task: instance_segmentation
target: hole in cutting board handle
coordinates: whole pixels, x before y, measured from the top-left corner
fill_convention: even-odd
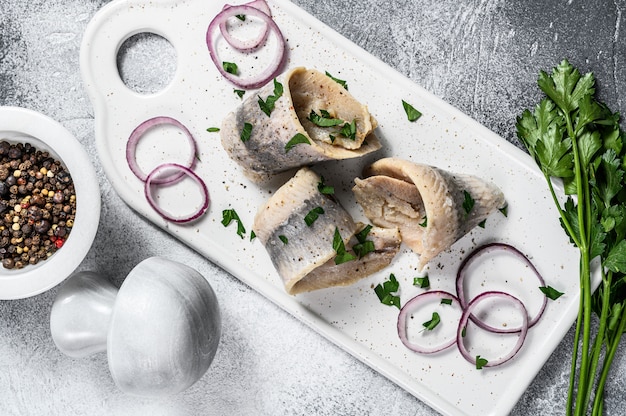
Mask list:
[[[177,56],[175,48],[165,37],[149,32],[142,32],[131,36],[122,43],[117,54],[117,70],[122,81],[131,90],[140,94],[148,95],[158,93],[167,87],[174,77],[177,65]]]

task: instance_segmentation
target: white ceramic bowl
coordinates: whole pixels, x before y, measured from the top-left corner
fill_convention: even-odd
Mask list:
[[[15,107],[0,107],[0,139],[15,143],[30,143],[38,149],[49,151],[53,157],[61,161],[72,177],[76,193],[76,214],[72,230],[63,246],[49,258],[34,265],[28,265],[20,269],[6,269],[0,266],[0,299],[4,300],[19,299],[37,295],[55,286],[69,276],[82,261],[91,247],[97,231],[101,209],[99,187],[95,171],[86,152],[78,140],[60,124],[49,117],[31,110]]]

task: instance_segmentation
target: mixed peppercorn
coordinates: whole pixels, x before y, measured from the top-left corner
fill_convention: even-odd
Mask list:
[[[76,197],[74,185],[71,176],[58,160],[51,156],[49,152],[37,149],[29,143],[11,143],[0,140],[0,259],[4,268],[15,269],[47,259],[64,244],[73,226],[76,210]]]

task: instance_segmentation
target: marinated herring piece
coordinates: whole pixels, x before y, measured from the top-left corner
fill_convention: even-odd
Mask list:
[[[353,191],[366,216],[373,224],[383,227],[398,227],[404,243],[420,256],[418,265],[420,269],[441,252],[449,248],[459,239],[484,220],[494,211],[505,206],[504,194],[494,185],[480,178],[465,174],[454,174],[435,167],[411,162],[397,158],[386,158],[374,162],[365,172],[366,179],[356,178]]]
[[[266,249],[285,286],[286,291],[291,295],[328,287],[349,285],[387,266],[395,256],[400,248],[401,240],[397,229],[384,230],[374,226],[366,238],[373,243],[373,251],[369,252],[361,257],[354,255],[354,259],[336,265],[335,235],[338,233],[342,242],[349,252],[357,241],[355,234],[363,228],[363,224],[356,224],[350,215],[335,199],[321,193],[318,188],[321,178],[307,167],[301,169],[268,200],[259,210],[255,218],[253,228],[257,237]],[[310,212],[317,212],[317,217],[313,220],[304,221]]]
[[[358,102],[343,86],[319,71],[298,67],[288,71],[263,87],[255,94],[249,97],[223,120],[220,132],[222,145],[232,159],[242,166],[247,176],[256,181],[261,181],[276,173],[328,160],[338,160],[358,157],[379,149],[381,145],[373,131],[378,124],[366,107]]]

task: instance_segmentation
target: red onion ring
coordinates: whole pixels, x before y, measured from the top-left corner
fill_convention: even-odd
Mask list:
[[[223,9],[209,24],[206,35],[206,42],[212,60],[219,72],[227,79],[235,85],[241,88],[250,89],[258,88],[277,76],[280,72],[286,51],[284,36],[272,18],[262,11],[254,7],[247,5],[240,5],[238,6],[233,6]],[[271,62],[269,66],[259,73],[246,79],[242,79],[237,76],[226,71],[219,60],[214,42],[214,34],[217,28],[228,19],[239,14],[243,14],[247,16],[252,16],[263,20],[270,30],[274,32],[279,39],[275,59]]]
[[[508,252],[526,264],[532,271],[538,279],[541,286],[545,286],[545,282],[543,278],[529,259],[520,251],[516,248],[506,243],[491,243],[482,246],[473,251],[469,256],[465,258],[461,264],[457,273],[456,285],[457,295],[462,308],[466,309],[468,304],[463,290],[466,275],[466,271],[469,266],[482,255],[498,251]],[[519,332],[521,328],[509,328],[505,329],[493,327],[480,320],[472,314],[469,318],[477,325],[481,328],[496,333],[512,333]],[[543,314],[547,305],[547,296],[542,296],[543,301],[539,311],[535,316],[529,319],[528,327],[534,326],[539,320]]]
[[[266,40],[269,33],[268,25],[265,23],[263,29],[256,38],[244,41],[230,35],[227,26],[226,21],[224,21],[219,24],[220,31],[225,40],[234,48],[242,52],[251,51],[257,48]],[[266,1],[264,0],[254,0],[244,5],[256,8],[272,18],[271,11]],[[223,9],[225,9],[234,6],[226,4]]]
[[[174,163],[165,163],[158,166],[152,171],[148,175],[145,181],[144,190],[145,197],[152,208],[166,220],[176,223],[186,223],[194,220],[203,215],[209,206],[210,200],[207,186],[199,176],[188,167]],[[152,185],[163,184],[155,179],[167,169],[173,169],[179,171],[182,175],[186,175],[193,179],[198,184],[201,189],[203,197],[202,203],[196,211],[186,216],[178,217],[174,216],[162,209],[160,207],[152,194]]]
[[[504,292],[494,291],[488,291],[478,295],[470,301],[464,311],[458,326],[456,341],[457,345],[462,356],[469,362],[476,366],[476,359],[467,349],[463,341],[465,329],[472,313],[476,306],[486,299],[497,297],[501,297],[511,301],[516,308],[521,312],[523,323],[518,330],[518,341],[509,353],[498,359],[494,360],[489,360],[484,367],[492,367],[503,364],[508,361],[516,355],[522,346],[526,337],[529,328],[528,321],[528,313],[523,303],[517,298]]]
[[[408,317],[413,310],[424,302],[434,299],[451,299],[453,303],[460,307],[459,299],[454,295],[445,291],[430,291],[419,294],[408,301],[401,309],[398,316],[397,325],[398,334],[403,344],[409,349],[415,352],[425,354],[429,354],[438,352],[448,348],[453,345],[456,341],[454,337],[448,341],[445,341],[435,347],[429,348],[414,344],[409,341],[408,338],[406,323]]]
[[[142,171],[137,162],[136,157],[136,149],[139,142],[143,135],[152,128],[164,124],[171,124],[183,131],[188,139],[191,149],[190,156],[186,164],[189,169],[193,168],[195,164],[197,151],[197,146],[194,138],[188,129],[184,125],[174,118],[165,116],[159,116],[147,120],[138,125],[133,131],[129,137],[126,148],[126,158],[130,169],[141,181],[145,182],[148,176]],[[164,184],[171,183],[183,177],[184,173],[177,174],[153,180],[154,184]]]

